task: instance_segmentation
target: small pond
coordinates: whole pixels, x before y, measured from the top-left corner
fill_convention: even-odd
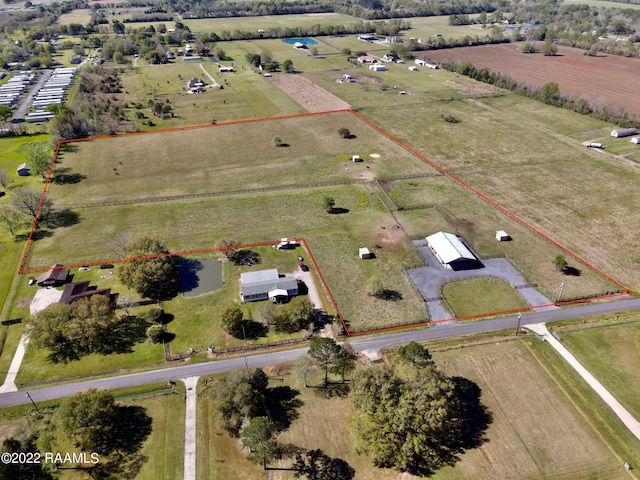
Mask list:
[[[189,259],[181,262],[179,266],[179,274],[184,296],[189,297],[194,297],[219,289],[223,287],[222,268],[221,262],[214,260],[197,260]]]

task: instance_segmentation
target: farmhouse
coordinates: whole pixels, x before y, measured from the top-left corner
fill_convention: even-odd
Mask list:
[[[616,129],[611,132],[611,136],[614,137],[618,138],[623,137],[634,135],[638,133],[638,130],[635,128],[627,128],[625,129]]]
[[[431,251],[445,268],[455,270],[474,268],[478,266],[478,261],[475,256],[456,235],[444,232],[439,232],[430,236],[426,237],[427,243]]]
[[[29,176],[30,174],[30,169],[27,165],[26,163],[21,163],[17,168],[17,172],[19,176]]]
[[[89,298],[94,295],[102,295],[110,298],[111,290],[109,289],[99,289],[89,287],[89,281],[82,282],[70,283],[66,285],[60,298],[59,303],[70,304],[82,298]]]
[[[56,264],[52,266],[48,270],[39,276],[37,280],[37,284],[42,287],[54,286],[58,286],[66,283],[68,277],[70,272],[68,269],[62,269],[60,264]]]
[[[368,55],[360,55],[362,56],[358,57],[358,61],[359,63],[368,64],[376,63],[377,59],[376,61],[375,57]]]
[[[375,63],[377,64],[375,64],[369,65],[369,69],[375,71],[385,71],[386,69],[386,67],[384,65]]]
[[[298,289],[297,280],[293,277],[280,277],[276,268],[275,269],[241,273],[241,278],[240,295],[243,302],[259,301],[268,299],[275,303],[289,298],[298,295]]]
[[[200,79],[194,77],[187,82],[187,89],[191,92],[202,92],[206,84]]]

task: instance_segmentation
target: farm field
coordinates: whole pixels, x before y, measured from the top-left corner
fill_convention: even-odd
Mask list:
[[[207,19],[184,19],[183,22],[192,32],[214,32],[220,35],[222,31],[228,31],[232,32],[236,30],[257,32],[260,29],[281,28],[281,29],[301,27],[309,28],[315,25],[327,26],[330,25],[345,25],[363,21],[361,19],[347,15],[335,13],[312,13],[310,14],[284,15],[267,15],[248,17],[242,17]]]
[[[462,376],[476,383],[481,390],[481,402],[487,407],[493,418],[487,432],[488,441],[479,448],[465,453],[454,467],[445,467],[430,477],[438,480],[461,479],[549,478],[568,479],[622,479],[625,473],[622,466],[593,430],[520,342],[503,342],[432,353],[437,364],[449,375]],[[295,383],[291,385],[300,390],[303,404],[298,411],[300,415],[278,439],[282,442],[290,442],[307,449],[320,448],[328,455],[343,458],[356,469],[356,479],[398,479],[398,473],[373,467],[367,458],[353,454],[353,440],[347,429],[350,410],[348,400],[339,398],[326,399],[314,394],[312,390]],[[290,472],[272,471],[269,476],[275,480],[288,480],[293,478]],[[321,411],[332,412],[330,418],[317,413]],[[282,468],[289,464],[283,461],[275,465]],[[294,382],[287,377],[286,383]]]
[[[540,54],[524,54],[519,51],[519,44],[508,43],[504,44],[438,50],[429,52],[429,57],[434,61],[441,62],[447,59],[452,59],[460,62],[473,64],[478,69],[484,68],[509,75],[519,82],[533,86],[540,86],[549,82],[557,83],[562,95],[584,97],[590,102],[603,100],[608,104],[633,112],[640,112],[640,98],[629,94],[628,87],[640,73],[640,59],[609,55],[591,57],[583,55],[583,50],[562,46],[558,46],[558,56],[544,56]]]
[[[640,359],[637,346],[640,341],[640,325],[636,318],[635,322],[582,329],[562,328],[558,329],[564,344],[576,357],[629,411],[636,418],[640,417],[639,385]]]
[[[567,111],[546,107],[538,103],[510,95],[500,97],[467,99],[447,103],[440,108],[418,104],[411,107],[381,108],[363,112],[368,119],[417,150],[462,180],[631,289],[637,289],[640,285],[637,266],[640,259],[634,250],[626,248],[640,223],[640,214],[634,210],[637,178],[637,170],[617,158],[590,151],[579,143],[587,137],[601,135],[610,127],[605,123],[587,119]],[[439,117],[443,112],[460,120],[454,124],[443,122]],[[528,134],[514,136],[513,125]],[[414,118],[421,118],[421,123],[414,122]]]

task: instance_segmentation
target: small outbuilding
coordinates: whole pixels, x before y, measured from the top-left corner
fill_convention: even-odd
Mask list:
[[[638,133],[638,130],[635,128],[627,128],[623,129],[616,129],[612,130],[611,135],[612,137],[616,137],[617,138],[629,136],[634,135]]]
[[[30,174],[30,169],[26,163],[23,163],[18,166],[16,171],[19,176],[29,176]]]
[[[444,232],[439,232],[426,238],[429,248],[441,264],[447,269],[458,270],[477,268],[479,263],[475,256],[456,235]]]
[[[640,144],[640,137],[632,137],[630,141],[635,144]]]
[[[386,70],[386,66],[381,64],[376,63],[376,64],[369,65],[369,69],[377,72],[380,71],[384,71]]]
[[[499,241],[510,241],[511,239],[511,237],[503,230],[498,230],[500,231],[496,231],[496,239]]]
[[[364,160],[358,155],[353,155],[352,158],[352,162],[359,163],[357,162],[361,162]]]
[[[360,259],[369,259],[373,258],[373,256],[369,250],[368,248],[364,247],[360,248],[359,249],[359,255]]]

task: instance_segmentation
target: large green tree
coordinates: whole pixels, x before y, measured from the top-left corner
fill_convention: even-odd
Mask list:
[[[33,173],[42,177],[45,178],[49,171],[52,163],[52,152],[47,141],[38,142],[30,143],[25,145],[26,160],[28,165]]]
[[[265,416],[261,416],[252,418],[247,426],[242,429],[241,434],[241,440],[244,447],[249,449],[250,453],[247,458],[254,463],[262,464],[264,470],[268,462],[280,457],[282,451],[276,440],[277,427],[275,423]]]
[[[328,386],[328,374],[335,361],[335,357],[341,353],[341,347],[331,338],[326,337],[322,338],[315,338],[310,342],[309,355],[316,360],[317,364],[323,368],[325,372],[325,378],[324,385],[326,389]]]
[[[228,333],[236,337],[242,335],[243,331],[242,331],[245,321],[242,311],[238,305],[229,305],[222,309],[219,316],[221,327]]]
[[[308,297],[299,296],[294,298],[279,311],[274,320],[276,330],[283,331],[290,333],[296,332],[307,327],[315,318],[315,310]]]
[[[96,353],[112,353],[115,345],[113,331],[119,327],[120,321],[115,314],[114,306],[108,297],[100,295],[93,296],[75,301],[71,305],[58,303],[54,304],[32,316],[27,324],[32,346],[39,348],[47,348],[50,352],[49,357],[54,363],[76,360],[87,354]]]
[[[145,237],[141,237],[126,243],[125,248],[126,257],[131,259],[117,266],[117,274],[124,285],[135,290],[143,297],[161,300],[172,298],[179,292],[180,288],[178,273],[179,258],[169,255],[168,249],[156,239]]]
[[[389,366],[375,366],[362,370],[355,375],[351,385],[350,398],[355,414],[350,423],[350,428],[356,442],[356,451],[372,455],[375,466],[395,469],[415,475],[426,476],[443,466],[454,464],[460,454],[467,449],[479,446],[484,440],[484,433],[491,418],[479,401],[480,392],[476,385],[469,381],[458,377],[449,378],[432,365],[421,367],[409,362],[398,374]]]
[[[264,405],[268,382],[268,378],[262,369],[257,369],[252,372],[244,369],[239,369],[229,373],[222,382],[216,385],[215,392],[215,399],[218,406],[219,416],[219,425],[233,435],[238,436],[245,419],[259,416],[265,413]]]
[[[344,382],[346,375],[355,370],[357,356],[349,342],[345,341],[340,347],[340,351],[333,357],[333,363],[330,370],[333,374],[340,375],[342,382]]]

